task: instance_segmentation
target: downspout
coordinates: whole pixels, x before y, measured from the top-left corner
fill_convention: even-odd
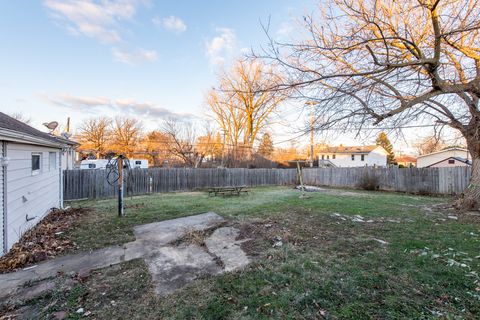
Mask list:
[[[60,178],[59,185],[59,203],[60,209],[63,209],[64,207],[63,194],[63,174],[62,161],[62,157],[63,149],[60,149],[59,156],[59,180]]]
[[[2,250],[4,254],[7,253],[8,249],[8,243],[7,222],[8,224],[7,215],[7,181],[7,166],[5,165],[1,167],[1,170],[3,170],[3,204],[2,202],[3,210],[3,246]],[[4,141],[2,142],[3,146],[3,156],[7,158],[7,143],[8,142]]]

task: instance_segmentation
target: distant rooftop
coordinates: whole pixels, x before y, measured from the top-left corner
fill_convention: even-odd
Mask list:
[[[345,146],[339,145],[341,146],[333,147],[329,147],[321,148],[318,153],[338,153],[336,154],[342,153],[353,154],[357,153],[358,154],[364,154],[369,153],[378,147],[377,145],[359,146]]]
[[[468,150],[464,148],[456,147],[451,147],[453,148],[449,148],[434,152],[431,153],[418,156],[418,158],[424,157],[426,156],[430,156],[430,155],[442,153],[450,151],[455,150],[461,151],[468,152]]]
[[[395,160],[398,162],[414,162],[416,161],[416,157],[405,155],[407,156],[399,156],[395,157]]]

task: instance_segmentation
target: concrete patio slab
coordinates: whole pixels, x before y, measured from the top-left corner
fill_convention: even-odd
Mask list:
[[[166,295],[182,287],[192,281],[204,275],[211,275],[235,270],[246,266],[249,262],[248,258],[240,247],[241,242],[249,240],[236,241],[239,230],[231,227],[222,227],[215,230],[205,241],[206,247],[184,244],[177,246],[171,244],[177,240],[182,238],[189,232],[206,230],[218,227],[226,220],[212,211],[202,214],[148,224],[134,227],[135,240],[122,246],[115,246],[93,251],[64,256],[41,263],[32,268],[11,273],[0,274],[0,301],[4,301],[6,297],[16,294],[24,283],[32,281],[37,281],[55,277],[59,273],[73,274],[87,273],[92,270],[106,267],[139,258],[144,258],[148,266],[158,294]]]
[[[205,243],[209,252],[219,258],[223,262],[224,266],[223,271],[228,272],[242,268],[249,264],[249,260],[247,256],[240,246],[242,242],[249,241],[249,239],[240,240],[236,240],[239,234],[239,230],[232,227],[223,227],[215,230],[210,237],[205,240]]]
[[[156,293],[160,295],[167,295],[181,288],[202,276],[218,274],[222,271],[222,267],[217,263],[213,257],[198,245],[190,245],[178,247],[161,247],[155,255],[145,259],[149,268],[155,288]]]

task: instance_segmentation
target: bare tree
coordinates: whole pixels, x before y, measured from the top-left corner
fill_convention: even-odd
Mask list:
[[[435,152],[444,149],[446,145],[444,141],[439,137],[435,135],[427,137],[426,137],[415,143],[414,147],[416,148],[418,155],[423,155]]]
[[[108,142],[111,137],[111,131],[110,126],[111,120],[105,117],[100,118],[92,118],[84,120],[80,125],[77,134],[76,139],[81,145],[80,150],[86,151],[93,152],[97,158],[99,158],[106,154]]]
[[[31,118],[27,116],[26,116],[21,112],[12,112],[14,113],[10,113],[9,116],[17,120],[27,124],[31,124]]]
[[[242,148],[249,150],[246,154],[251,156],[252,148],[258,134],[268,123],[268,119],[271,114],[286,97],[285,92],[277,91],[270,91],[266,89],[275,84],[280,84],[282,79],[270,66],[266,66],[262,61],[243,61],[239,60],[230,71],[225,73],[220,76],[219,85],[217,89],[210,92],[207,97],[207,103],[210,107],[218,124],[225,133],[228,138],[228,143],[236,149],[242,141]],[[243,141],[239,140],[243,137]]]
[[[181,122],[174,119],[171,119],[164,121],[161,132],[168,137],[168,150],[173,156],[178,158],[187,166],[196,168],[201,165],[206,155],[205,148],[197,148],[197,136],[195,128],[192,123]]]
[[[120,117],[116,117],[113,123],[112,134],[113,150],[120,154],[123,154],[129,157],[133,155],[141,138],[142,134],[142,125],[140,121],[136,119],[132,118]]]
[[[271,86],[271,90],[295,89],[299,97],[319,102],[317,117],[322,117],[322,128],[335,127],[360,130],[378,124],[399,128],[409,125],[447,125],[462,133],[473,159],[471,184],[459,204],[465,208],[479,207],[480,191],[480,5],[479,0],[407,0],[403,1],[387,0],[326,0],[319,3],[319,17],[312,15],[304,18],[306,37],[295,43],[279,43],[272,40],[261,57],[268,59],[284,69],[289,78],[283,84]]]
[[[224,92],[220,92],[213,89],[207,95],[206,102],[213,114],[215,120],[222,131],[224,143],[224,148],[228,146],[229,151],[234,154],[232,155],[235,159],[235,154],[241,140],[245,127],[245,113],[242,109],[238,108],[234,100],[234,95]]]
[[[163,161],[167,159],[168,155],[168,137],[162,133],[158,131],[151,131],[144,136],[141,142],[141,147],[138,151],[146,156],[150,161],[154,167],[162,166]]]

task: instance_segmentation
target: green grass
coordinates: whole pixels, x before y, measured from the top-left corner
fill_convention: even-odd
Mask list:
[[[394,193],[350,191],[346,192],[339,190],[326,193],[310,193],[310,199],[299,199],[299,192],[286,188],[256,188],[248,196],[227,198],[209,197],[202,193],[182,193],[147,196],[127,200],[126,218],[117,218],[114,200],[76,203],[72,205],[93,207],[94,211],[84,217],[70,235],[82,249],[97,248],[133,240],[132,226],[140,224],[209,211],[218,213],[238,224],[253,226],[255,261],[245,270],[199,280],[166,298],[158,298],[153,292],[147,267],[142,260],[130,261],[119,266],[100,270],[72,290],[59,293],[41,303],[59,311],[58,300],[70,311],[76,307],[71,301],[77,301],[97,319],[381,319],[476,319],[480,313],[480,286],[478,275],[480,271],[480,225],[474,221],[449,219],[446,212],[440,211],[437,206],[451,199],[415,196]],[[334,212],[346,217],[360,215],[373,222],[356,222],[335,217]],[[279,248],[271,248],[273,235],[281,235],[287,243]],[[265,227],[266,223],[275,225],[269,228]],[[388,241],[382,245],[376,240]]]
[[[299,199],[299,192],[290,188],[272,187],[252,189],[249,195],[240,197],[210,197],[205,193],[173,193],[129,198],[125,200],[125,217],[121,218],[117,216],[117,204],[115,199],[95,201],[72,202],[72,206],[76,207],[80,206],[93,208],[94,212],[80,220],[77,228],[72,231],[70,235],[82,250],[94,249],[116,244],[121,244],[134,240],[132,227],[136,225],[175,218],[209,211],[213,211],[229,219],[239,220],[252,217],[262,218],[279,215],[301,209],[321,214],[337,212],[348,215],[361,215],[367,217],[381,216],[386,217],[416,217],[418,213],[418,206],[429,205],[444,201],[446,199],[414,196],[396,193],[351,191],[332,196],[332,193],[308,193],[313,198],[307,199]]]

